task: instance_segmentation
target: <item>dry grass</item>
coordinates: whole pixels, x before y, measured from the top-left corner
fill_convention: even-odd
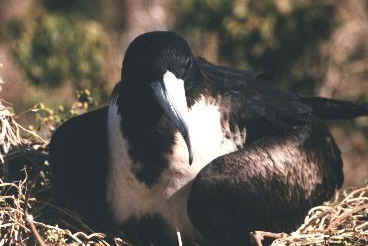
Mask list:
[[[35,198],[30,196],[29,186],[26,177],[23,181],[7,183],[0,181],[0,245],[28,245],[36,243],[42,246],[45,245],[110,245],[105,239],[105,235],[101,233],[93,233],[88,235],[83,232],[79,232],[73,233],[69,230],[60,228],[56,225],[49,225],[36,220],[32,215],[33,210],[40,212],[36,206],[41,206]],[[115,239],[115,243],[112,245],[122,245],[124,242],[120,239]]]
[[[300,226],[298,230],[285,237],[278,239],[273,242],[272,246],[284,246],[288,245],[299,246],[330,245],[342,245],[346,246],[351,245],[359,245],[363,246],[368,245],[368,186],[362,187],[339,192],[334,200],[313,208],[309,212],[305,219],[304,224]]]
[[[10,108],[4,106],[2,102],[0,100],[0,155],[0,159],[1,163],[5,163],[4,156],[7,155],[11,148],[17,147],[27,143],[27,141],[22,138],[20,134],[20,129],[24,129],[13,119],[14,114],[12,113]]]

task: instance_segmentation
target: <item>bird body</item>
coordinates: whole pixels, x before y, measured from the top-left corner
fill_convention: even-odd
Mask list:
[[[188,166],[188,152],[185,141],[179,132],[174,133],[174,141],[169,152],[164,155],[170,164],[164,169],[155,182],[148,185],[136,178],[134,168],[140,170],[140,166],[146,164],[133,161],[129,153],[129,140],[124,138],[124,133],[120,127],[125,115],[119,115],[115,99],[113,98],[109,106],[108,121],[108,129],[110,169],[108,175],[107,200],[111,202],[111,207],[118,224],[122,224],[132,218],[140,218],[152,214],[157,214],[161,216],[172,226],[186,235],[188,230],[191,238],[197,234],[187,218],[187,201],[192,180],[206,164],[218,157],[235,151],[245,143],[245,135],[238,130],[234,134],[230,134],[229,125],[221,123],[221,111],[215,99],[200,97],[186,113],[184,117],[188,123],[188,128],[192,144],[194,159],[192,164]],[[161,121],[168,121],[165,116]],[[168,141],[164,137],[161,141]]]
[[[138,245],[176,245],[177,231],[183,235],[184,245],[200,243],[237,245],[249,243],[249,238],[245,234],[252,230],[262,229],[291,231],[301,221],[308,209],[330,198],[343,183],[342,162],[339,150],[322,119],[350,118],[368,114],[367,107],[348,102],[317,98],[306,98],[272,88],[269,83],[261,81],[248,72],[211,64],[204,60],[193,56],[186,41],[173,32],[151,32],[139,36],[129,46],[123,62],[122,79],[114,89],[109,106],[68,121],[55,132],[50,143],[51,162],[54,168],[56,193],[59,203],[78,212],[91,223],[98,224],[107,217],[114,221],[114,230],[125,232]]]
[[[341,186],[343,181],[342,162],[339,151],[327,129],[318,119],[312,119],[310,124],[297,127],[284,134],[278,136],[266,137],[249,144],[243,149],[218,158],[213,161],[201,171],[194,181],[188,204],[189,215],[192,222],[206,238],[214,238],[217,245],[227,244],[237,245],[241,242],[250,243],[249,234],[243,232],[258,230],[277,232],[289,232],[296,229],[300,225],[309,209],[320,204],[331,197],[337,188]]]

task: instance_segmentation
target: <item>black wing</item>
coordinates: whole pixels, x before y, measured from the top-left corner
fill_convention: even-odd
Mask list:
[[[200,76],[199,80],[201,85],[202,93],[208,93],[219,101],[225,118],[229,121],[231,127],[237,126],[241,129],[246,127],[247,133],[247,141],[253,141],[261,137],[278,135],[288,131],[296,126],[308,124],[312,116],[312,108],[302,102],[300,97],[295,94],[281,91],[272,87],[272,83],[258,79],[257,77],[246,71],[238,70],[220,66],[215,66],[201,58],[196,60],[200,71]]]
[[[69,120],[57,129],[53,135],[49,146],[50,152],[50,160],[53,170],[55,195],[58,205],[68,208],[76,212],[87,220],[87,225],[102,225],[106,217],[105,200],[106,169],[107,159],[107,114],[108,108],[104,107],[95,111],[92,111]]]
[[[341,187],[343,181],[342,162],[339,151],[323,122],[315,119],[308,125],[295,128],[285,135],[260,139],[248,145],[242,150],[215,159],[201,171],[194,181],[188,203],[188,214],[195,227],[207,238],[217,243],[216,245],[250,245],[249,233],[256,230],[261,230],[275,232],[290,232],[303,222],[304,217],[309,209],[331,198],[337,188]]]
[[[212,86],[216,90],[212,92],[216,94],[232,91],[242,91],[243,96],[247,98],[243,105],[249,106],[257,111],[258,114],[266,113],[270,116],[269,119],[275,123],[280,119],[283,121],[290,119],[299,121],[304,119],[307,114],[313,114],[321,119],[327,120],[352,119],[356,117],[368,115],[368,103],[360,103],[317,97],[303,97],[292,93],[284,92],[273,88],[274,84],[270,81],[261,79],[259,76],[248,71],[235,69],[223,66],[214,65],[210,63],[203,58],[197,58],[196,61],[204,79],[210,82]]]

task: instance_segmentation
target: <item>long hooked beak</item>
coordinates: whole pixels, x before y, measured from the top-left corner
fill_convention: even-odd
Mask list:
[[[162,81],[157,81],[151,84],[155,95],[159,103],[167,115],[174,123],[177,128],[183,137],[188,149],[189,155],[189,164],[191,165],[193,161],[193,156],[191,143],[188,128],[185,122],[185,115],[188,111],[188,109],[185,95],[184,82],[183,80],[177,78],[174,74],[168,71],[164,75]]]

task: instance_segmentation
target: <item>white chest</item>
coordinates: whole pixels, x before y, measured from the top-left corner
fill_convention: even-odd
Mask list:
[[[172,150],[172,154],[168,155],[169,164],[168,168],[163,171],[158,180],[152,187],[148,187],[137,180],[131,168],[133,163],[128,151],[128,141],[124,138],[120,127],[121,117],[117,113],[117,106],[113,103],[109,106],[108,127],[110,158],[107,189],[107,199],[118,223],[123,223],[131,217],[139,218],[145,214],[158,213],[162,215],[167,221],[171,225],[182,229],[190,223],[186,214],[186,202],[190,187],[190,183],[202,168],[215,158],[234,151],[237,149],[236,144],[231,139],[225,138],[224,130],[222,129],[219,109],[216,105],[207,103],[205,100],[201,100],[192,107],[187,116],[188,127],[191,138],[194,159],[191,167],[188,162],[188,150],[182,137],[178,131],[175,136],[175,143]]]

